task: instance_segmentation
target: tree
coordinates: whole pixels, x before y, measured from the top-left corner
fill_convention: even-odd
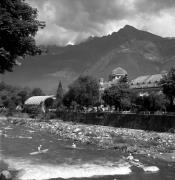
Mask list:
[[[115,106],[116,111],[118,109],[122,110],[120,109],[129,109],[130,105],[131,107],[130,96],[130,92],[129,87],[127,83],[122,83],[118,82],[118,83],[113,86],[112,86],[105,90],[102,96],[103,101],[104,99],[105,104],[112,106]]]
[[[150,94],[151,103],[150,104],[150,111],[165,111],[166,109],[166,105],[167,107],[168,102],[164,94],[159,94],[154,93]]]
[[[23,105],[28,97],[28,92],[25,90],[21,90],[17,95],[20,97],[22,105]]]
[[[39,54],[41,53],[41,49],[37,46],[36,45],[34,37],[39,29],[40,28],[44,28],[45,24],[42,22],[37,20],[37,9],[32,8],[32,7],[25,2],[25,0],[1,0],[0,3],[0,73],[4,73],[6,71],[12,71],[13,67],[19,63],[17,59],[22,59],[27,55],[34,55]]]
[[[57,107],[61,105],[62,104],[63,96],[63,90],[62,85],[60,80],[56,94],[56,105]]]
[[[108,81],[112,81],[113,79],[113,75],[111,73],[108,77]]]
[[[90,76],[81,76],[76,80],[69,86],[69,90],[65,95],[63,101],[66,106],[70,106],[73,101],[77,103],[77,104],[81,106],[85,106],[87,107],[92,105],[92,106],[96,104],[99,100],[99,84],[97,80]]]
[[[44,92],[39,88],[34,88],[31,93],[31,96],[40,96],[44,95]]]
[[[174,111],[174,107],[175,91],[175,68],[171,68],[169,72],[161,79],[160,84],[162,86],[163,92],[166,96],[170,102],[170,105],[169,110]]]
[[[63,99],[62,101],[65,106],[69,108],[70,107],[72,102],[73,102],[75,97],[74,98],[74,94],[70,89],[68,92],[64,94]]]
[[[143,96],[136,96],[134,102],[134,104],[138,106],[139,108],[140,106],[139,110],[144,111],[153,111],[151,112],[160,111],[164,111],[166,110],[167,102],[167,101],[164,94],[159,94],[155,92],[152,92],[152,93],[146,96],[147,95]]]

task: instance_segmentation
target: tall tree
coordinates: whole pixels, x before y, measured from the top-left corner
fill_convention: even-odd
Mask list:
[[[175,68],[171,68],[167,74],[161,79],[160,84],[162,86],[163,90],[163,92],[169,100],[170,102],[170,110],[175,110],[174,106],[175,92]]]
[[[23,105],[25,101],[28,97],[28,92],[25,90],[21,90],[18,94],[19,98],[20,96],[21,102]]]
[[[103,101],[104,99],[105,104],[112,106],[115,106],[116,111],[118,109],[126,109],[130,108],[131,104],[130,98],[130,94],[129,85],[127,83],[119,82],[118,83],[113,86],[112,86],[105,90],[102,96]]]
[[[23,58],[27,55],[32,55],[40,54],[42,50],[38,47],[36,45],[34,37],[39,29],[39,28],[43,28],[45,26],[44,22],[38,21],[37,18],[37,9],[32,8],[30,5],[25,2],[25,0],[0,0],[0,73],[4,73],[6,71],[12,71],[13,67],[19,63],[18,60]]]
[[[57,89],[56,96],[56,101],[57,107],[61,105],[62,104],[63,96],[63,90],[61,81],[60,81]]]
[[[90,76],[80,76],[77,80],[76,79],[72,85],[70,85],[69,90],[65,95],[63,102],[68,105],[70,105],[73,101],[77,103],[78,105],[83,106],[88,106],[95,105],[99,100],[99,84],[97,80]]]
[[[39,88],[34,88],[31,93],[31,96],[40,96],[44,95],[44,92]]]

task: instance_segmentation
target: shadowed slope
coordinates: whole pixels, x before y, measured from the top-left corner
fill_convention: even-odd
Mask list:
[[[100,77],[104,77],[107,79],[112,70],[119,66],[127,70],[130,79],[134,78],[139,75],[159,73],[163,70],[168,70],[171,66],[175,65],[175,39],[163,38],[145,31],[141,31],[131,26],[127,25],[125,27],[119,30],[119,31],[107,36],[90,38],[86,41],[77,45],[71,45],[64,47],[48,46],[48,53],[41,56],[37,56],[33,58],[28,57],[26,61],[24,61],[21,67],[17,67],[13,73],[9,73],[5,75],[5,81],[10,83],[22,85],[37,86],[41,87],[46,91],[55,91],[60,79],[63,83],[64,88],[65,87],[81,74],[89,74],[99,78]]]

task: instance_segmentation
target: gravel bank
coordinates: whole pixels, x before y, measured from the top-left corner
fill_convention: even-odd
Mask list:
[[[121,128],[117,128],[106,126],[93,125],[77,124],[70,122],[64,122],[61,120],[56,119],[50,120],[46,122],[37,121],[32,119],[8,118],[7,119],[10,123],[23,125],[43,131],[47,131],[58,136],[62,138],[71,139],[75,141],[88,144],[95,144],[104,149],[108,148],[120,151],[131,153],[141,154],[145,154],[149,156],[155,157],[170,161],[175,161],[175,134],[167,133],[150,132],[142,130],[131,129]]]

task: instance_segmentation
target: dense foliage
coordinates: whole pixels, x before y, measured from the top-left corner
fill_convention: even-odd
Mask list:
[[[39,88],[34,88],[33,90],[32,88],[30,95],[33,96],[40,96],[44,95],[43,91]]]
[[[3,82],[1,82],[0,85],[0,106],[3,107],[11,109],[15,109],[17,105],[23,105],[26,99],[32,96],[36,95],[36,91],[37,93],[37,95],[43,95],[44,94],[40,88],[34,88],[33,90],[29,88],[25,87],[27,88],[16,87],[9,85]],[[40,94],[39,93],[40,91]]]
[[[101,95],[100,99],[99,89],[99,83],[93,78],[89,76],[83,76],[85,77],[80,77],[71,85],[70,86],[68,91],[63,97],[63,101],[62,101],[65,106],[69,108],[76,109],[77,106],[82,107],[98,106],[102,104],[105,106],[109,106],[111,110],[113,106],[114,108],[115,106],[115,110],[122,111],[129,111],[133,112],[146,111],[150,112],[163,111],[163,112],[168,110],[167,108],[169,104],[169,99],[167,99],[165,94],[163,92],[159,91],[154,91],[140,95],[140,92],[134,89],[130,89],[127,76],[123,77],[124,78],[119,79],[118,83],[117,83],[106,89],[104,91]],[[59,95],[58,95],[59,99],[60,99]],[[61,93],[56,92],[59,94]],[[171,92],[170,95],[172,96]],[[102,101],[100,100],[102,98]]]
[[[72,83],[69,87],[69,88],[68,92],[64,95],[63,102],[65,106],[69,107],[72,105],[76,105],[76,104],[80,106],[84,106],[86,107],[95,105],[99,100],[99,85],[98,81],[94,78],[90,76],[80,76],[79,78]]]
[[[130,92],[129,85],[125,82],[120,82],[112,86],[105,90],[102,96],[102,98],[104,101],[104,103],[110,106],[115,106],[115,109],[118,110],[130,109],[131,105],[130,96]]]
[[[136,96],[132,99],[132,103],[135,105],[136,105],[138,111],[148,111],[152,112],[159,111],[166,111],[166,109],[168,102],[164,94],[160,93],[161,94],[154,92],[153,92],[148,95],[142,96]]]
[[[16,65],[19,63],[18,60],[23,58],[27,55],[33,55],[40,54],[41,52],[40,48],[36,46],[36,45],[34,37],[39,29],[44,27],[44,23],[40,21],[37,20],[37,9],[32,8],[32,7],[23,0],[1,0],[0,3],[0,73],[4,73],[6,71],[12,71],[14,65]]]
[[[162,86],[163,92],[166,96],[170,102],[168,109],[171,111],[175,111],[174,103],[175,95],[175,68],[171,68],[169,72],[165,75],[164,76],[160,82],[161,86]]]

